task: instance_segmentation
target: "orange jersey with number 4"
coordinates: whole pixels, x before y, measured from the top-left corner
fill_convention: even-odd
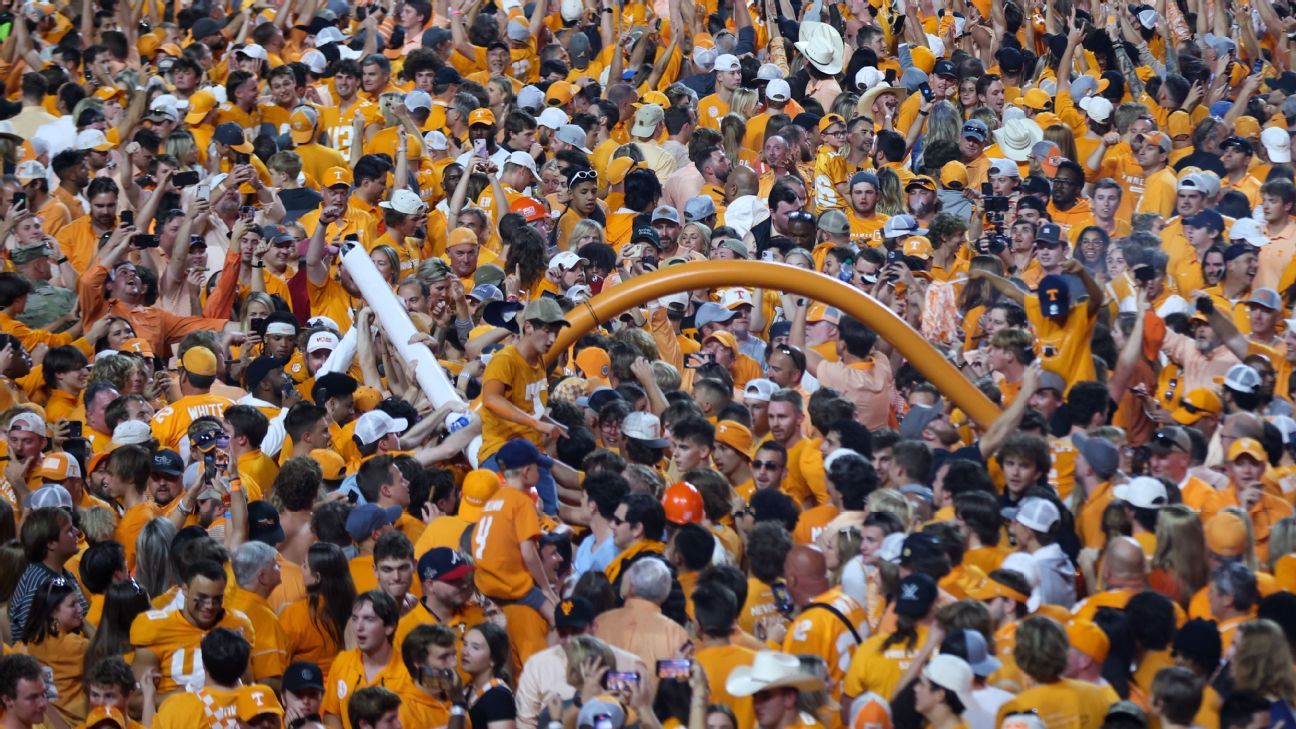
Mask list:
[[[205,674],[200,655],[200,643],[209,630],[195,626],[184,617],[179,609],[151,610],[137,616],[130,627],[130,641],[136,650],[149,650],[158,657],[161,675],[157,694],[163,695],[182,689],[192,692],[204,686]],[[255,640],[255,633],[251,622],[243,613],[227,609],[214,627],[224,627],[239,633],[252,644]]]
[[[509,486],[503,486],[484,506],[472,538],[473,555],[477,568],[475,574],[477,587],[482,594],[497,599],[515,600],[524,596],[534,587],[534,582],[523,560],[521,548],[525,542],[538,538],[541,533],[539,518],[534,504],[528,496]]]

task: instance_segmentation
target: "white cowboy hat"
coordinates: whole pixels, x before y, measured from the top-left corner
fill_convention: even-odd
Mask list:
[[[819,690],[824,687],[824,681],[818,677],[802,672],[799,659],[789,654],[770,650],[758,651],[752,666],[741,666],[734,668],[726,680],[725,687],[729,694],[740,697],[751,696],[760,691],[776,688],[792,688],[809,691]]]
[[[835,76],[842,71],[845,52],[843,40],[835,28],[825,23],[807,21],[802,24],[799,33],[800,39],[794,44],[797,50],[805,56],[808,62],[824,73]]]
[[[894,94],[898,96],[903,96],[903,90],[897,87],[893,87],[886,81],[879,81],[878,83],[865,91],[861,96],[857,104],[857,113],[862,115],[871,117],[873,114],[873,105],[878,96],[885,94]]]
[[[1014,161],[1021,162],[1026,161],[1034,144],[1043,140],[1044,134],[1038,123],[1030,119],[1012,119],[1007,121],[998,129],[994,130],[993,135],[1004,156]]]

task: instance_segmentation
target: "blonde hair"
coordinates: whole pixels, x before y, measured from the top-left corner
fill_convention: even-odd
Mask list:
[[[116,515],[107,508],[100,506],[95,506],[80,510],[79,527],[89,543],[93,544],[113,540],[116,527]]]
[[[1284,555],[1296,553],[1296,517],[1289,516],[1280,520],[1271,528],[1269,541],[1268,560],[1268,567],[1271,574],[1275,571],[1278,562]]]
[[[733,92],[729,108],[729,114],[738,116],[745,126],[747,120],[756,115],[759,104],[759,97],[756,90],[740,87]]]
[[[586,235],[594,235],[598,239],[594,242],[602,243],[606,243],[606,238],[603,226],[598,222],[592,219],[587,218],[579,221],[574,225],[567,239],[572,245]]]
[[[866,510],[871,513],[878,512],[886,512],[897,516],[907,531],[913,519],[913,510],[909,502],[897,489],[880,489],[871,493],[866,500]]]
[[[610,646],[600,639],[591,635],[579,635],[571,638],[563,646],[567,661],[566,679],[569,684],[579,689],[584,680],[581,670],[581,665],[586,659],[591,657],[599,659],[608,670],[615,670],[617,665],[615,656]]]
[[[1280,626],[1271,620],[1259,619],[1240,624],[1234,644],[1235,654],[1232,663],[1235,689],[1252,691],[1269,698],[1280,698],[1290,703],[1296,700],[1296,670],[1291,649]]]
[[[1167,571],[1176,580],[1178,602],[1185,606],[1190,598],[1208,582],[1209,574],[1203,525],[1197,512],[1183,504],[1172,504],[1162,508],[1158,516],[1156,532],[1157,545],[1152,561],[1152,568]]]
[[[184,130],[177,130],[169,134],[163,142],[163,152],[175,158],[183,170],[191,169],[197,162],[199,153],[196,141],[191,132]]]

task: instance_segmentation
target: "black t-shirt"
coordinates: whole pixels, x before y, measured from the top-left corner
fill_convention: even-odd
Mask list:
[[[469,709],[469,716],[472,726],[485,729],[490,722],[501,721],[510,721],[516,719],[516,707],[513,693],[505,686],[496,686],[485,692]]]
[[[284,223],[294,222],[303,215],[318,208],[323,201],[322,194],[312,189],[303,187],[294,189],[282,190],[278,193],[279,198],[285,209]]]

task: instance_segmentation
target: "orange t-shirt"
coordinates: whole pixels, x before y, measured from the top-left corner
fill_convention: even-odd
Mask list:
[[[531,499],[516,488],[505,486],[499,489],[484,506],[472,538],[473,555],[477,568],[475,573],[476,585],[483,595],[497,599],[516,600],[526,595],[536,585],[523,561],[521,547],[524,542],[539,538],[541,532],[538,514]]]

